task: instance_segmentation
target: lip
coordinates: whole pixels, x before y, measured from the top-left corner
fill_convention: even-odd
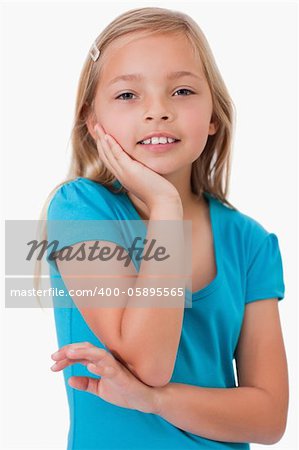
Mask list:
[[[168,132],[165,132],[162,131],[158,132],[153,132],[150,134],[144,137],[137,142],[137,144],[140,143],[140,142],[153,137],[168,137],[173,139],[180,140],[177,137],[172,134]],[[151,145],[150,143],[149,145]]]
[[[146,150],[156,153],[163,153],[167,151],[172,150],[176,147],[176,145],[180,143],[180,141],[176,141],[176,142],[164,144],[137,144]]]

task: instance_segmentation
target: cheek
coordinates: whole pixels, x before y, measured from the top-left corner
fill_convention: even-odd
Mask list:
[[[136,122],[132,117],[124,112],[122,106],[114,107],[107,108],[102,108],[99,112],[98,117],[104,128],[107,133],[112,135],[122,147],[127,148],[132,144],[132,133],[134,129],[134,125]]]
[[[210,115],[209,111],[205,108],[197,107],[193,107],[186,111],[185,112],[182,117],[183,126],[182,133],[186,133],[189,139],[194,140],[198,142],[200,141],[204,141],[207,137],[209,131]]]
[[[188,138],[197,143],[201,143],[205,142],[208,137],[208,124],[201,121],[197,119],[192,122],[194,123],[190,123],[189,131],[188,134]]]

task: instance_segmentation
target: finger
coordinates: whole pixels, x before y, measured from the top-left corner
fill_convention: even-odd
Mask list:
[[[117,368],[112,366],[103,366],[97,365],[93,363],[89,363],[88,362],[87,367],[90,372],[105,378],[110,378],[115,376],[117,372]]]
[[[114,359],[112,355],[111,355],[105,350],[98,347],[92,346],[84,348],[71,348],[66,350],[66,354],[67,358],[72,359],[85,359],[89,361],[90,362],[95,362],[98,364],[105,361],[110,358]]]
[[[99,394],[98,393],[99,387],[101,380],[88,377],[78,377],[73,376],[68,379],[68,384],[72,387],[79,390],[86,391],[95,395]]]
[[[105,133],[102,127],[97,124],[94,129],[99,137],[100,143],[104,150],[106,156],[112,166],[116,170],[122,170],[124,165],[132,167],[132,162],[137,162],[136,160],[132,159],[130,155],[126,153],[126,152],[116,141],[112,136]],[[119,173],[116,174],[119,176]],[[117,164],[114,163],[117,162]]]
[[[119,174],[119,169],[114,157],[113,156],[111,151],[108,147],[106,142],[105,142],[103,138],[99,138],[97,141],[97,147],[100,158],[108,169],[117,177]]]
[[[117,178],[123,185],[125,180],[123,179],[125,175],[130,178],[135,176],[137,170],[137,174],[140,170],[149,170],[144,164],[137,160],[132,156],[127,153],[116,141],[111,135],[106,135],[105,141],[110,151],[109,152],[113,157],[114,163],[113,167],[115,167],[117,171]]]
[[[75,357],[71,358],[73,359],[66,358],[59,361],[56,361],[55,363],[51,368],[52,371],[59,371],[64,369],[69,366],[73,365],[77,363],[81,363],[82,365],[87,366],[88,370],[90,368],[92,369],[90,370],[98,375],[102,375],[104,373],[108,375],[113,375],[111,374],[115,373],[116,369],[110,366],[106,366],[110,363],[110,365],[113,363],[113,360],[109,362],[108,360],[103,358],[99,361],[94,362],[96,363],[90,362],[90,359],[75,359]],[[115,363],[116,365],[116,360]]]
[[[106,134],[104,138],[107,148],[113,156],[116,161],[121,165],[126,165],[131,163],[134,162],[130,156],[125,151],[116,141],[111,135]]]
[[[65,354],[68,349],[87,348],[92,346],[92,344],[88,342],[81,342],[77,343],[74,343],[68,344],[62,347],[57,351],[51,355],[52,359],[57,360],[64,358],[65,358]]]
[[[55,364],[49,368],[53,371],[57,371],[56,372],[64,369],[67,367],[77,363],[80,363],[86,366],[90,363],[90,361],[82,359],[75,360],[67,359],[62,359],[62,360],[55,362]]]
[[[94,128],[94,130],[98,138],[97,140],[96,138],[96,143],[98,151],[100,158],[107,168],[116,176],[117,176],[117,168],[115,164],[115,160],[111,154],[111,151],[107,145],[106,141],[105,140],[105,132],[103,128],[98,123]]]
[[[94,132],[95,131],[98,138],[96,141],[98,149],[100,156],[106,164],[107,162],[110,163],[111,167],[106,166],[111,170],[111,168],[116,169],[113,164],[114,159],[112,158],[111,157],[111,152],[108,146],[107,145],[105,138],[105,131],[101,125],[97,124],[94,128]]]
[[[95,127],[94,125],[94,130],[96,134],[99,138],[104,138],[105,134],[106,134],[104,128],[98,123],[96,123]]]
[[[109,160],[110,163],[112,163],[114,159],[119,160],[121,157],[123,161],[128,162],[132,161],[131,157],[126,153],[124,149],[120,146],[112,136],[107,134],[102,127],[98,124],[94,127],[94,129],[104,150],[106,156]],[[113,159],[109,158],[111,154],[111,149],[112,151]]]
[[[107,359],[100,361],[102,362],[88,363],[87,367],[89,371],[104,378],[108,378],[112,379],[118,386],[122,388],[126,388],[129,382],[129,378],[128,373],[131,377],[133,375],[122,365],[112,357],[112,360]]]
[[[120,378],[119,382],[123,382],[124,381],[123,377],[119,377],[121,372],[119,364],[113,356],[109,353],[104,350],[94,346],[86,348],[80,348],[72,352],[69,349],[66,353],[68,357],[76,362],[79,360],[74,358],[80,358],[87,362],[87,369],[98,375],[110,378],[113,377]]]

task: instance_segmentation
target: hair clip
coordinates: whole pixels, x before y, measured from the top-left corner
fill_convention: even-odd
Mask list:
[[[95,43],[96,42],[94,42],[89,52],[90,57],[92,58],[94,62],[98,59],[100,54],[100,50],[97,47]]]

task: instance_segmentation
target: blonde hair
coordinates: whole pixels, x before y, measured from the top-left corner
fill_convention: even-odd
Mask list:
[[[199,196],[205,191],[232,209],[237,210],[227,199],[231,165],[232,144],[234,123],[234,105],[219,71],[207,40],[199,26],[191,17],[182,12],[158,7],[144,7],[130,10],[116,17],[100,34],[95,40],[95,44],[100,51],[100,57],[95,61],[88,55],[84,63],[79,80],[73,126],[71,135],[72,149],[72,155],[71,164],[66,179],[53,189],[47,198],[39,219],[45,220],[49,203],[57,190],[64,184],[78,177],[84,177],[101,184],[116,193],[128,192],[124,186],[117,189],[113,186],[116,178],[100,160],[96,144],[87,127],[87,118],[92,109],[97,85],[101,75],[101,69],[105,61],[105,50],[120,37],[133,37],[138,32],[146,35],[171,33],[182,34],[189,40],[193,50],[200,57],[205,76],[211,92],[213,105],[213,119],[217,124],[217,132],[213,135],[209,135],[204,149],[198,159],[192,163],[191,176],[191,188],[193,193]],[[43,236],[46,240],[45,226]]]

